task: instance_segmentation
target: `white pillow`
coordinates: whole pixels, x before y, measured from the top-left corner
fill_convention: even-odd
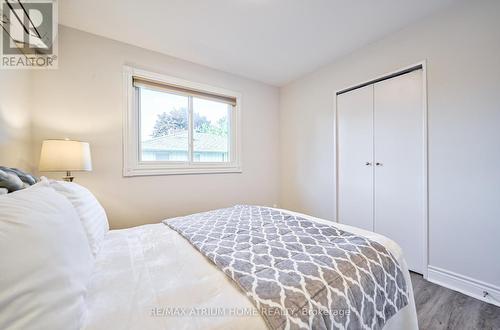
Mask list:
[[[86,314],[84,298],[92,270],[94,259],[90,251],[84,231],[74,208],[68,200],[56,192],[46,182],[40,182],[28,188],[0,197],[0,329],[76,329],[80,327]]]
[[[105,211],[101,205],[90,191],[83,187],[75,183],[62,181],[56,181],[52,180],[50,183],[51,187],[66,197],[74,206],[79,216],[86,233],[92,253],[96,255],[104,238],[104,237],[109,230],[109,225]]]

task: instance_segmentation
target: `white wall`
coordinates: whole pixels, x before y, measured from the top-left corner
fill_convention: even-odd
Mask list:
[[[21,168],[29,171],[32,170],[31,147],[30,104],[31,72],[28,70],[0,70],[0,165]]]
[[[429,261],[430,265],[500,287],[500,23],[500,1],[488,0],[461,3],[426,20],[361,49],[281,89],[280,121],[281,127],[281,206],[328,219],[334,219],[335,201],[334,176],[333,96],[335,91],[370,79],[426,59],[428,64],[429,163]],[[337,37],[333,31],[331,42]]]
[[[34,72],[34,91],[33,126],[34,158],[38,160],[41,141],[48,138],[72,138],[91,142],[94,170],[89,173],[75,173],[76,180],[95,193],[106,209],[113,228],[126,227],[159,221],[165,218],[242,203],[272,205],[278,202],[278,152],[279,89],[273,87],[160,54],[65,27],[60,26],[59,53],[59,69]],[[243,96],[242,111],[243,174],[186,175],[122,178],[122,131],[123,99],[122,71],[124,64],[134,65],[156,72],[241,92]],[[52,176],[61,177],[61,173]]]

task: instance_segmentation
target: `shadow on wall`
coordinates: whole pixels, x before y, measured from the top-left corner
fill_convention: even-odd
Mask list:
[[[0,106],[0,148],[9,143],[10,129],[9,125],[8,124],[3,115],[3,110]]]
[[[2,165],[20,168],[30,172],[33,170],[33,166],[30,155],[30,143],[29,120],[27,114],[23,111],[16,111],[20,109],[11,109],[0,105],[0,165]]]

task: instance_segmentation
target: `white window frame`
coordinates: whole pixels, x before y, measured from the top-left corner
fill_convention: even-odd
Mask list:
[[[241,93],[204,84],[189,81],[128,66],[124,66],[123,74],[124,90],[123,143],[123,176],[127,177],[132,176],[159,175],[194,174],[225,173],[242,173],[241,156],[241,121],[242,97]],[[188,161],[184,162],[162,161],[141,161],[140,156],[140,121],[138,97],[137,89],[133,85],[133,77],[136,77],[170,85],[217,95],[222,95],[236,99],[236,104],[229,113],[230,133],[229,162],[200,162]],[[193,146],[189,145],[189,153],[192,153]],[[188,142],[192,145],[192,139]]]

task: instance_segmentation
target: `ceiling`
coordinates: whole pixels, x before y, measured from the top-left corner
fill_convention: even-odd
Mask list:
[[[283,85],[364,45],[402,28],[450,4],[453,0],[258,0],[65,0],[59,2],[59,19],[61,24],[221,70],[277,86]]]

